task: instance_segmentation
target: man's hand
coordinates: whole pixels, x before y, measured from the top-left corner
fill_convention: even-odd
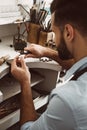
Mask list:
[[[17,56],[12,62],[11,67],[11,72],[14,77],[21,83],[25,82],[26,81],[30,81],[30,75],[29,70],[24,61],[24,58],[22,57],[18,58]]]
[[[25,51],[29,51],[30,53],[26,55],[25,54],[25,58],[30,57],[36,58],[40,58],[46,56],[47,48],[40,45],[34,44],[29,45],[28,47],[24,48]]]

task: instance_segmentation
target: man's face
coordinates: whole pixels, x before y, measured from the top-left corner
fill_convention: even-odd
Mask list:
[[[70,52],[69,52],[69,50],[68,50],[65,42],[65,40],[64,41],[63,34],[61,33],[61,35],[59,40],[59,43],[58,44],[56,43],[58,46],[57,46],[58,53],[60,58],[63,60],[67,60],[73,58]],[[56,41],[56,42],[58,42]],[[55,37],[56,37],[56,36]]]
[[[57,48],[59,56],[62,60],[65,60],[73,58],[67,47],[66,43],[64,39],[63,33],[63,29],[61,32],[61,28],[60,30],[57,26],[54,25],[54,14],[52,14],[52,30],[54,31],[55,35],[55,41]]]

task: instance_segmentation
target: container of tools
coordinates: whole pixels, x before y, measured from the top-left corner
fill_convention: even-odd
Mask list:
[[[39,37],[40,31],[40,25],[33,23],[30,22],[29,25],[29,30],[27,40],[29,43],[33,43],[38,44]]]
[[[44,46],[45,46],[45,43],[52,39],[53,36],[53,32],[51,31],[48,32],[44,31],[40,31],[38,44]]]
[[[53,38],[53,33],[51,29],[51,20],[48,20],[47,24],[46,21],[42,22],[41,27],[41,31],[40,32],[38,44],[45,46],[43,45],[50,40],[54,39]]]
[[[47,12],[44,8],[44,3],[42,3],[41,7],[37,7],[39,6],[37,4],[35,0],[34,3],[31,9],[30,10],[30,19],[29,26],[28,30],[29,30],[27,38],[27,40],[29,43],[33,43],[38,44],[39,42],[39,38],[40,32],[44,22],[45,22],[46,19],[48,14],[48,10]],[[40,2],[41,4],[41,1]]]

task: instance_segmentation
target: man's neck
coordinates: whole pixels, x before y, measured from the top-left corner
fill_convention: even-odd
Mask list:
[[[75,62],[76,62],[83,58],[87,56],[87,38],[78,37],[80,38],[78,38],[77,36],[78,40],[76,40],[75,44],[74,42],[73,50],[73,54]]]

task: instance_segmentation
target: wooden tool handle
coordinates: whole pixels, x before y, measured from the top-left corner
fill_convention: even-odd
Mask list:
[[[11,56],[7,55],[0,58],[0,65],[1,65]]]

